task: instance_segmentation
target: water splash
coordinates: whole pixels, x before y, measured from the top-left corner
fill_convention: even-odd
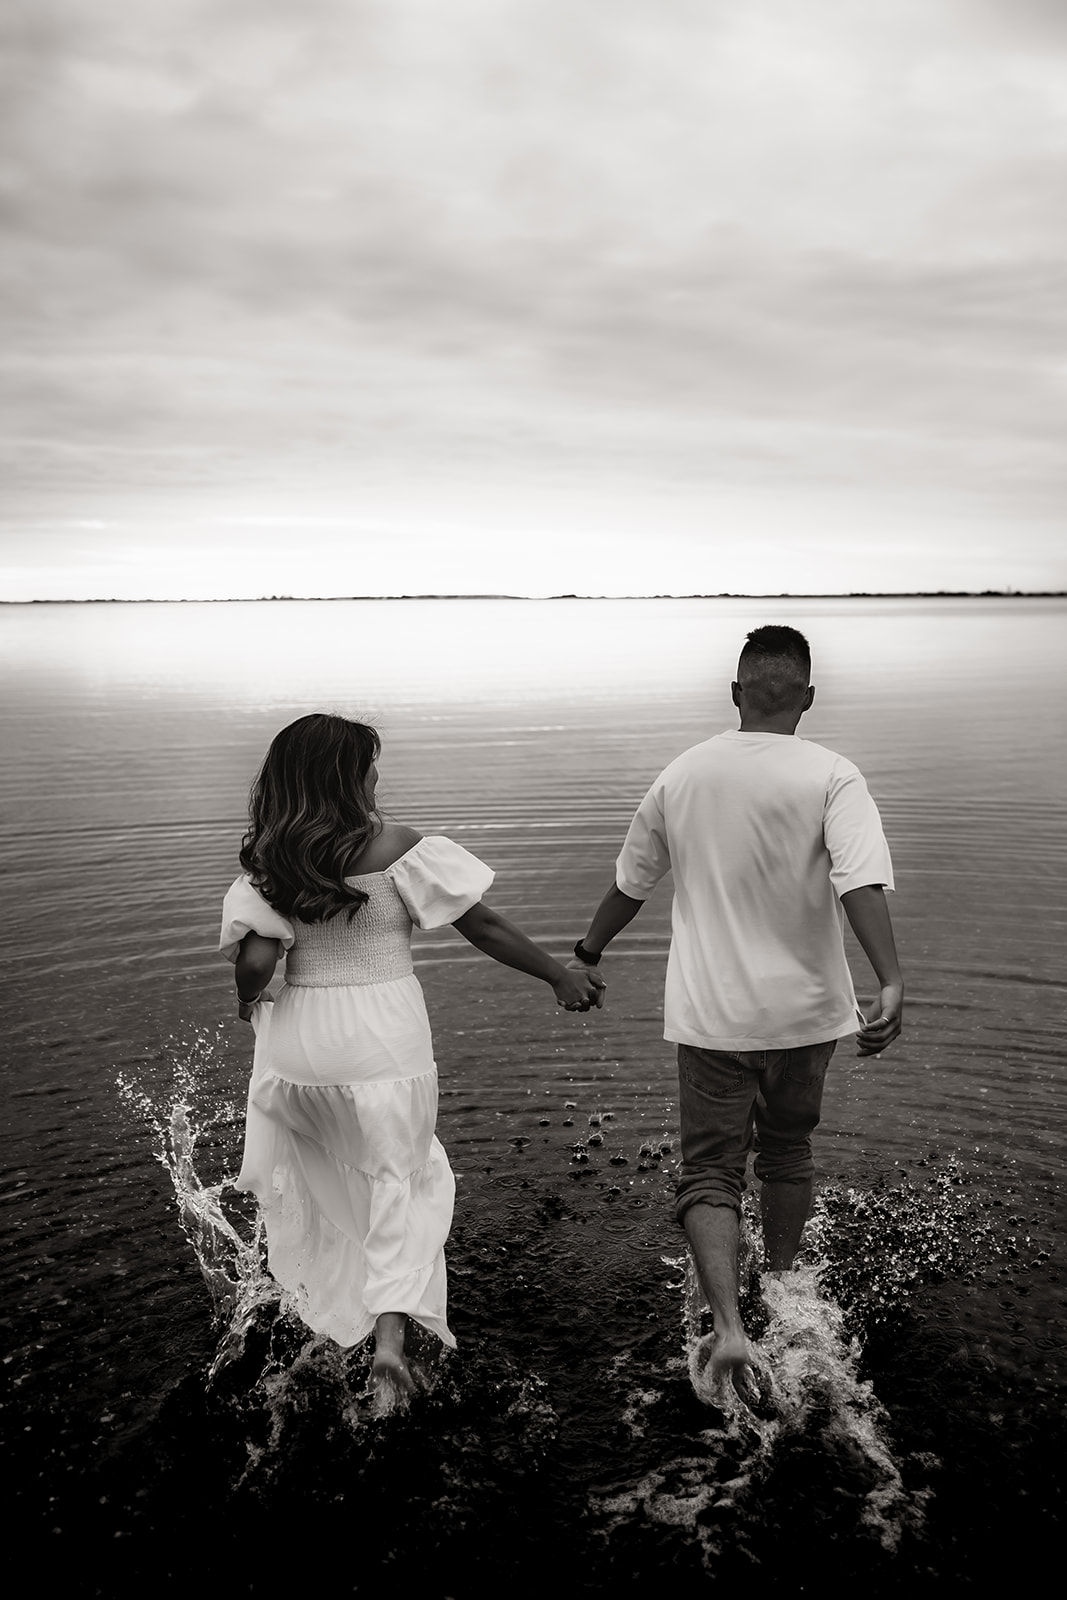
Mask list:
[[[834,1183],[826,1185],[817,1197],[812,1218],[806,1226],[802,1259],[819,1269],[824,1291],[843,1306],[849,1328],[861,1334],[902,1314],[915,1291],[956,1275],[969,1282],[968,1274],[1002,1254],[1015,1256],[1032,1243],[1028,1236],[1004,1235],[1003,1223],[977,1198],[975,1180],[952,1156],[931,1169],[925,1181],[917,1183],[899,1168],[878,1178],[870,1188],[862,1190]]]
[[[858,1376],[862,1350],[858,1337],[847,1335],[845,1310],[824,1289],[820,1270],[809,1266],[787,1274],[765,1276],[761,1290],[766,1322],[758,1347],[771,1379],[767,1413],[758,1415],[732,1393],[709,1392],[702,1359],[708,1340],[691,1327],[688,1350],[693,1389],[706,1404],[721,1408],[724,1420],[719,1430],[734,1441],[751,1441],[753,1459],[744,1487],[750,1487],[773,1467],[776,1456],[798,1444],[809,1450],[814,1447],[839,1466],[842,1483],[851,1495],[863,1497],[858,1509],[858,1523],[888,1551],[896,1551],[903,1530],[920,1531],[929,1491],[907,1492],[889,1441],[890,1420],[870,1381]]]
[[[242,1112],[221,1088],[222,1034],[198,1028],[187,1038],[171,1041],[161,1058],[166,1068],[161,1081],[150,1086],[122,1073],[116,1081],[121,1100],[153,1131],[155,1154],[170,1176],[181,1229],[192,1249],[210,1295],[217,1345],[205,1379],[205,1392],[243,1418],[247,1461],[234,1487],[270,1478],[276,1462],[310,1417],[315,1431],[339,1428],[355,1435],[376,1415],[367,1403],[370,1358],[366,1349],[349,1352],[308,1331],[267,1269],[265,1228],[253,1201],[234,1192],[234,1179],[223,1170],[214,1183],[203,1182],[197,1167],[232,1166],[238,1158]]]
[[[605,1538],[628,1537],[635,1526],[678,1530],[708,1571],[732,1556],[754,1560],[755,1529],[764,1547],[782,1481],[824,1521],[833,1502],[849,1506],[848,1533],[893,1557],[905,1535],[921,1535],[932,1489],[908,1486],[893,1450],[890,1414],[862,1372],[864,1334],[903,1315],[914,1292],[951,1276],[967,1277],[999,1254],[1015,1255],[1029,1240],[1003,1233],[1003,1224],[983,1205],[961,1163],[950,1157],[919,1183],[897,1169],[865,1190],[830,1184],[818,1196],[797,1270],[783,1275],[766,1274],[755,1206],[746,1198],[739,1262],[742,1314],[769,1381],[756,1409],[709,1381],[710,1318],[689,1257],[664,1260],[678,1270],[683,1309],[683,1365],[696,1398],[707,1408],[708,1425],[691,1436],[685,1453],[670,1452],[631,1486],[589,1497]],[[645,1442],[665,1390],[646,1383],[625,1396],[621,1419],[634,1443]],[[941,1465],[931,1457],[919,1463],[925,1473]]]
[[[207,1402],[235,1422],[240,1455],[231,1488],[265,1490],[296,1461],[321,1461],[325,1453],[347,1461],[353,1444],[360,1461],[371,1458],[382,1424],[398,1420],[404,1408],[380,1404],[370,1390],[371,1344],[344,1350],[326,1337],[312,1334],[297,1315],[294,1299],[281,1290],[267,1271],[264,1226],[251,1197],[236,1194],[228,1171],[239,1159],[243,1111],[226,1095],[221,1033],[200,1029],[169,1045],[160,1055],[161,1071],[143,1079],[120,1073],[116,1081],[120,1098],[151,1130],[155,1155],[171,1178],[179,1221],[209,1292],[217,1344],[202,1387]],[[555,1437],[559,1419],[547,1400],[547,1385],[534,1374],[514,1370],[504,1357],[471,1354],[460,1365],[435,1337],[413,1323],[408,1328],[407,1355],[419,1389],[421,1411],[440,1410],[449,1428],[477,1396],[483,1427],[504,1432],[492,1449],[497,1460],[514,1448],[518,1464],[540,1456]],[[208,1170],[217,1181],[205,1182],[200,1171]]]
[[[629,1440],[620,1478],[587,1494],[592,1523],[616,1547],[635,1537],[666,1537],[671,1549],[685,1547],[705,1571],[723,1572],[735,1557],[753,1561],[796,1529],[782,1522],[791,1503],[802,1507],[839,1549],[851,1539],[890,1561],[905,1535],[920,1532],[930,1489],[910,1486],[920,1476],[916,1458],[895,1459],[887,1411],[862,1373],[864,1333],[903,1311],[914,1290],[949,1274],[972,1272],[984,1255],[1003,1249],[965,1174],[950,1160],[919,1184],[899,1173],[867,1190],[828,1185],[818,1199],[800,1271],[765,1282],[754,1209],[746,1213],[742,1278],[745,1321],[773,1375],[773,1395],[759,1416],[736,1400],[701,1393],[702,1343],[708,1331],[688,1265],[679,1259],[677,1289],[683,1292],[683,1340],[679,1354],[647,1364],[637,1347],[616,1356],[612,1387]],[[221,1036],[201,1030],[163,1054],[164,1072],[151,1084],[119,1079],[121,1097],[154,1131],[157,1156],[171,1177],[181,1226],[208,1286],[219,1337],[204,1389],[207,1406],[237,1424],[228,1434],[233,1489],[295,1492],[328,1459],[365,1493],[399,1469],[422,1472],[427,1505],[449,1503],[454,1521],[477,1516],[489,1483],[518,1481],[553,1448],[561,1426],[544,1381],[498,1354],[430,1355],[425,1396],[410,1424],[375,1417],[364,1403],[370,1357],[315,1338],[290,1313],[266,1270],[262,1231],[251,1202],[234,1195],[227,1169],[238,1160],[242,1112],[229,1097]]]
[[[221,1033],[197,1028],[187,1040],[173,1041],[163,1056],[169,1069],[165,1084],[151,1088],[123,1073],[116,1080],[120,1099],[153,1131],[155,1155],[171,1177],[180,1224],[211,1296],[213,1322],[222,1334],[208,1377],[211,1384],[226,1366],[243,1356],[248,1333],[279,1305],[280,1291],[266,1270],[264,1233],[261,1220],[244,1208],[246,1235],[224,1211],[224,1199],[229,1199],[240,1222],[242,1207],[233,1190],[233,1178],[224,1174],[212,1185],[202,1181],[195,1162],[208,1141],[216,1147],[206,1159],[218,1159],[220,1145],[230,1158],[237,1149],[232,1133],[243,1113],[219,1087],[222,1047]]]

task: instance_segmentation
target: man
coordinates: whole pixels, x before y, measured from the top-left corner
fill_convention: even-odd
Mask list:
[[[665,987],[665,1037],[678,1046],[682,1162],[675,1201],[715,1323],[706,1373],[713,1387],[731,1380],[742,1398],[755,1387],[754,1356],[741,1323],[738,1300],[739,1220],[747,1157],[754,1144],[768,1270],[791,1270],[813,1199],[811,1135],[819,1120],[825,1072],[838,1039],[856,1033],[860,1055],[878,1054],[901,1031],[903,986],[883,889],[893,887],[892,868],[878,813],[859,770],[842,756],[796,736],[796,727],[813,700],[808,641],[793,628],[767,625],[748,634],[731,691],[741,724],[681,754],[655,781],[633,819],[617,862],[617,876],[575,949],[575,964],[596,965],[613,937],[631,921],[664,873],[673,869],[672,937]],[[881,994],[868,1019],[859,1009],[844,953],[842,908],[874,971]]]

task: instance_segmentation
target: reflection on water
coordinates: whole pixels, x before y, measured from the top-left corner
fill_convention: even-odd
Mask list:
[[[278,1494],[336,1542],[338,1480],[357,1485],[385,1565],[425,1545],[462,1594],[472,1560],[503,1582],[537,1557],[540,1527],[555,1526],[578,1592],[600,1592],[605,1574],[744,1573],[810,1524],[868,1589],[908,1560],[941,1575],[981,1571],[998,1547],[981,1505],[1010,1503],[1013,1526],[1039,1537],[1044,1493],[1033,1444],[1051,1438],[1063,1383],[1062,1292],[1048,1257],[1063,1171],[1055,1124],[1064,1061],[1062,729],[1065,606],[1056,602],[483,602],[0,608],[0,732],[8,758],[0,784],[0,852],[10,904],[7,972],[10,1248],[4,1261],[13,1422],[27,1514],[66,1540],[86,1517],[102,1540],[198,1536],[172,1485],[198,1473],[227,1515],[269,1519]],[[488,964],[447,930],[416,947],[442,1071],[441,1134],[460,1182],[449,1278],[461,1353],[451,1365],[425,1353],[429,1387],[411,1416],[387,1427],[361,1411],[362,1362],[312,1344],[279,1312],[250,1217],[226,1186],[237,1164],[250,1039],[231,1016],[229,974],[213,953],[221,892],[234,874],[247,787],[271,735],[290,717],[323,705],[376,717],[384,733],[382,799],[394,816],[464,842],[497,870],[492,902],[553,949],[569,950],[607,883],[632,807],[667,759],[733,720],[727,688],[747,628],[790,620],[812,638],[818,696],[802,731],[857,760],[880,803],[898,872],[893,910],[909,979],[908,1032],[880,1062],[836,1055],[817,1153],[823,1183],[808,1267],[787,1306],[752,1292],[748,1309],[778,1372],[779,1411],[758,1422],[700,1403],[686,1365],[700,1328],[685,1324],[670,1201],[676,1112],[671,1055],[660,1034],[670,896],[656,895],[607,960],[609,1009],[586,1019],[560,1015],[536,985]]]

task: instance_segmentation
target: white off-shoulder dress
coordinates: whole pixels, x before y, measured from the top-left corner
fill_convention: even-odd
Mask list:
[[[449,1345],[444,1248],[453,1215],[455,1180],[435,1131],[439,1085],[423,991],[412,969],[411,927],[434,928],[453,922],[479,901],[494,879],[490,868],[444,836],[427,836],[383,871],[347,879],[370,897],[352,919],[344,913],[317,925],[283,917],[241,876],[225,895],[220,951],[233,962],[248,931],[279,940],[286,951],[284,979],[275,1003],[260,1002],[254,1009],[255,1048],[248,1103],[243,1164],[235,1187],[255,1195],[265,1222],[270,1270],[307,1326],[347,1347],[365,1339],[380,1312],[405,1312]]]

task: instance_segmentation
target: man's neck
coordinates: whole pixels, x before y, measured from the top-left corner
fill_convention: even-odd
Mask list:
[[[786,713],[780,715],[762,718],[748,716],[742,717],[738,731],[745,733],[773,734],[787,736],[793,736],[799,723],[800,717],[792,713]]]

